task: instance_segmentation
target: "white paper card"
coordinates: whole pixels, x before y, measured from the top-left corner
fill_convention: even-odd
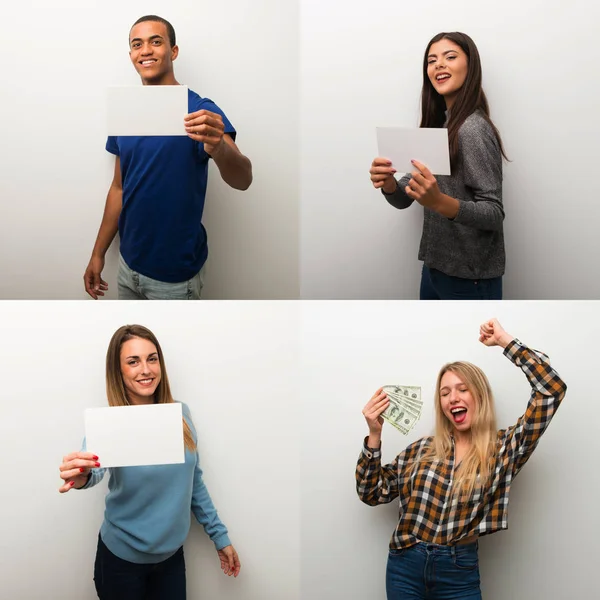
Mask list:
[[[139,85],[137,86],[114,86],[108,88],[107,99],[107,116],[108,136],[187,136],[184,123],[184,118],[188,113],[188,86],[172,85]]]
[[[176,401],[172,403],[116,407],[91,408],[85,410],[85,423],[86,445],[88,450],[98,456],[102,467],[116,467],[165,464],[176,464],[185,462],[182,419],[182,405]]]
[[[381,128],[377,127],[378,156],[391,160],[393,167],[400,173],[409,173],[415,170],[410,160],[414,159],[422,163],[435,175],[451,175],[447,128],[411,128],[389,127]]]

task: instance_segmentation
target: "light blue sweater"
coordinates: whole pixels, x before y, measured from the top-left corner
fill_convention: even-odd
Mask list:
[[[191,452],[185,449],[185,464],[109,468],[109,491],[106,497],[104,519],[100,532],[102,540],[112,553],[129,562],[144,564],[161,562],[173,555],[184,542],[189,532],[192,512],[218,550],[230,544],[226,528],[219,518],[202,478],[198,452]],[[101,482],[107,468],[92,469],[88,482],[82,489],[91,487]],[[197,434],[187,405],[182,402],[182,413],[192,432],[193,437],[197,444]],[[82,450],[86,450],[85,438]]]

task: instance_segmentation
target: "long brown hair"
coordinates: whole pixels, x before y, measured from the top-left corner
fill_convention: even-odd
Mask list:
[[[452,450],[453,443],[452,439],[453,427],[441,408],[440,388],[443,375],[447,372],[455,373],[469,390],[475,402],[475,410],[470,431],[471,435],[471,445],[455,472],[452,493],[453,499],[469,499],[477,486],[482,490],[491,475],[492,462],[496,455],[497,431],[495,407],[491,387],[485,374],[479,367],[467,362],[459,361],[444,365],[438,374],[435,392],[435,433],[432,442],[423,453],[415,467],[421,462],[444,461]]]
[[[123,380],[121,369],[121,348],[124,343],[133,338],[139,338],[147,340],[153,344],[156,348],[161,369],[161,378],[154,395],[154,402],[158,404],[174,402],[171,392],[163,354],[159,343],[156,337],[150,330],[143,326],[134,324],[122,326],[113,334],[108,347],[106,358],[106,389],[109,406],[126,406],[131,404],[128,398]],[[183,430],[185,447],[192,452],[197,449],[189,426],[183,417]]]
[[[432,38],[425,51],[423,65],[423,85],[421,97],[421,128],[442,128],[446,120],[446,106],[444,97],[435,90],[428,76],[428,57],[431,46],[442,39],[447,39],[458,45],[466,55],[468,63],[467,75],[464,83],[458,93],[449,115],[447,127],[448,133],[451,165],[453,169],[458,162],[459,148],[458,132],[463,123],[472,113],[479,110],[484,118],[491,126],[497,139],[502,155],[508,160],[499,132],[491,119],[487,98],[482,88],[482,72],[479,52],[473,40],[466,34],[459,32],[442,32]]]

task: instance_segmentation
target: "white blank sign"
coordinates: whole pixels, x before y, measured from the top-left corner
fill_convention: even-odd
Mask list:
[[[139,85],[137,86],[114,86],[108,88],[107,101],[107,123],[109,136],[187,136],[184,123],[184,118],[188,113],[188,86],[173,85]]]
[[[174,403],[116,407],[91,408],[85,410],[85,423],[86,445],[88,450],[98,456],[102,467],[116,467],[183,463],[185,459],[182,418],[182,407],[179,402]]]
[[[392,162],[392,166],[400,173],[409,173],[415,170],[410,160],[414,159],[422,163],[435,175],[451,175],[447,128],[411,128],[389,127],[386,128],[377,128],[378,153],[380,157],[388,158]]]

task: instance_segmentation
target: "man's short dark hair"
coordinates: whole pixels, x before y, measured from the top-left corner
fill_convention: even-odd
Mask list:
[[[158,22],[163,23],[166,27],[171,48],[176,45],[176,36],[175,31],[173,27],[170,22],[163,18],[155,15],[147,15],[140,18],[133,24],[132,28],[136,25],[140,23],[149,21],[154,22]]]

